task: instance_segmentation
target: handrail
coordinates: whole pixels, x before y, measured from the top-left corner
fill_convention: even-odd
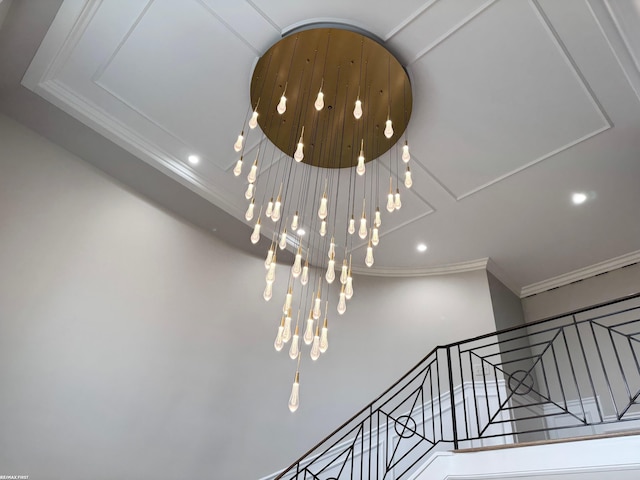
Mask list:
[[[308,458],[312,456],[318,449],[322,445],[326,443],[333,437],[339,434],[353,422],[368,412],[372,417],[374,408],[377,403],[411,376],[420,368],[424,368],[424,364],[435,357],[437,361],[439,351],[446,355],[448,373],[446,372],[449,391],[447,400],[450,404],[448,407],[451,413],[452,429],[451,433],[453,438],[454,448],[458,448],[458,442],[459,429],[464,429],[466,434],[464,440],[468,440],[474,436],[469,434],[470,429],[465,415],[465,425],[459,425],[456,416],[456,411],[459,407],[455,403],[462,398],[464,405],[465,414],[467,413],[467,401],[471,407],[471,399],[466,400],[464,390],[471,379],[475,396],[476,382],[473,376],[475,373],[470,377],[468,371],[474,359],[472,355],[482,358],[481,362],[485,362],[492,363],[492,361],[485,360],[497,354],[492,354],[485,357],[478,353],[483,349],[489,349],[503,346],[509,342],[520,341],[524,339],[529,339],[537,336],[541,338],[540,342],[529,345],[529,348],[536,348],[543,344],[547,345],[543,352],[538,356],[541,360],[544,354],[549,351],[553,352],[553,357],[556,364],[555,368],[560,372],[556,353],[557,347],[552,343],[562,334],[565,344],[567,343],[567,335],[574,331],[569,332],[569,326],[576,331],[580,342],[584,359],[572,359],[570,352],[569,355],[569,362],[580,360],[581,364],[586,364],[591,383],[591,388],[595,393],[595,388],[591,379],[592,372],[589,369],[589,365],[587,361],[587,356],[582,345],[583,340],[579,329],[582,322],[589,321],[594,321],[591,319],[576,321],[575,317],[577,315],[596,310],[603,307],[610,306],[630,301],[636,298],[640,297],[640,292],[637,293],[587,307],[575,310],[564,314],[556,315],[523,325],[512,327],[495,332],[481,335],[465,340],[445,345],[439,345],[434,348],[414,366],[406,373],[374,399],[343,423],[331,433],[325,437],[315,446],[311,448],[278,475],[275,480],[283,478],[285,474],[293,472]],[[533,367],[526,369],[515,369],[511,372],[505,367],[506,363],[492,366],[496,373],[494,382],[497,386],[498,376],[502,376],[506,378],[508,388],[512,389],[511,397],[522,394],[514,392],[520,389],[523,391],[529,389],[528,394],[534,389],[534,382],[533,377],[536,375],[535,368],[540,369],[540,365],[536,365],[535,361]],[[570,323],[541,330],[537,330],[539,326],[567,319],[571,319]],[[636,310],[640,310],[640,306],[637,306],[596,317],[598,319],[610,317],[614,315]],[[515,355],[523,348],[505,348],[498,351],[502,355]],[[523,330],[533,332],[512,338],[508,338],[508,334]],[[571,385],[572,389],[578,388],[578,393],[580,393],[578,386],[578,379],[574,370],[573,375],[573,381],[567,382],[570,384],[575,383],[575,388]],[[487,389],[487,376],[484,371],[485,365],[481,363],[483,371],[482,376],[485,392]],[[523,433],[534,433],[548,430],[546,428],[531,428]],[[431,400],[440,402],[446,394],[440,391],[440,384],[438,384],[438,398]],[[475,344],[485,339],[496,339],[495,342],[479,346]],[[527,420],[534,417],[526,417],[518,418],[517,416],[507,421],[512,422]],[[635,353],[632,348],[632,351],[638,371],[640,372],[640,365]],[[634,405],[639,395],[637,394],[631,400],[627,409]],[[593,332],[593,338],[589,339],[590,343],[596,339],[593,323],[590,323],[590,327]],[[461,350],[460,346],[473,343],[474,345],[467,350]],[[565,394],[562,379],[559,384],[563,397]],[[457,388],[455,384],[462,385],[462,393],[453,390]],[[609,334],[614,349],[616,348],[611,331],[609,329]],[[623,369],[618,352],[616,352],[620,369]],[[551,335],[552,332],[556,332],[552,339],[546,338],[544,334]],[[549,383],[547,376],[543,367],[544,382]],[[568,414],[575,416],[574,413],[565,408],[566,411],[561,415]],[[626,324],[615,324],[616,329]],[[581,396],[579,400],[581,404],[585,401]],[[476,432],[477,436],[482,436],[483,432]],[[487,435],[483,438],[495,437],[495,435]],[[531,403],[530,408],[534,408],[537,404]],[[463,358],[464,354],[468,354],[469,359]],[[565,397],[564,401],[565,407],[568,401]],[[501,405],[500,409],[506,409],[505,405]],[[509,406],[509,410],[519,408]],[[475,411],[479,408],[476,401]],[[571,362],[571,369],[573,372],[574,366]],[[605,423],[605,419],[601,418],[601,423]],[[454,356],[456,349],[459,356]],[[531,358],[538,358],[534,356],[528,359],[531,363]],[[548,374],[557,375],[553,371]],[[621,333],[614,329],[613,330],[617,334]],[[489,424],[496,420],[490,419]],[[607,374],[604,364],[602,367]],[[562,411],[562,404],[558,406]],[[601,357],[600,363],[604,363]],[[597,398],[595,402],[601,402]],[[445,441],[444,438],[438,441]],[[442,372],[438,372],[439,377]],[[442,422],[442,417],[438,420]],[[640,322],[640,318],[636,321]]]

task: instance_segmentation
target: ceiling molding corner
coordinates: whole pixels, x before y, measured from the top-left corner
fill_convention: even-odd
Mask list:
[[[639,250],[601,262],[538,282],[523,287],[520,291],[520,297],[524,298],[556,288],[560,287],[604,273],[640,262],[640,250]]]

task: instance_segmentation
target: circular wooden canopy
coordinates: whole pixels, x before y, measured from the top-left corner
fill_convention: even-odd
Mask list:
[[[259,112],[258,123],[268,138],[288,156],[293,156],[304,126],[304,162],[313,166],[328,168],[343,168],[356,166],[362,144],[366,162],[374,160],[390,149],[402,136],[411,115],[412,103],[411,85],[407,73],[397,59],[381,44],[369,37],[353,31],[337,28],[315,28],[289,34],[270,48],[257,62],[251,81],[251,105]],[[313,106],[320,88],[324,94],[324,108],[318,112]],[[281,115],[275,110],[283,93],[287,99],[287,111]],[[353,114],[355,103],[358,98],[362,101],[363,115],[358,121]],[[384,135],[385,123],[388,118],[392,121],[394,133],[389,140]]]

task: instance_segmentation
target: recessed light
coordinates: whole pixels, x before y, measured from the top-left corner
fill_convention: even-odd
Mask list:
[[[579,192],[577,193],[573,193],[572,198],[572,202],[576,205],[578,205],[584,203],[587,199],[587,195],[584,193]]]
[[[195,165],[199,163],[200,159],[197,155],[189,155],[188,158],[189,163],[190,163],[193,165]]]
[[[305,231],[303,228],[299,228],[297,231],[297,233],[300,237],[301,236],[305,235],[306,232]]]
[[[427,249],[428,248],[426,244],[422,243],[417,245],[417,250],[420,252],[425,252]]]

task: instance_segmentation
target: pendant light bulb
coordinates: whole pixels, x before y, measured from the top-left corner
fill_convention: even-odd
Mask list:
[[[394,206],[395,210],[399,210],[400,209],[402,205],[401,200],[399,189],[398,188],[394,197]]]
[[[350,220],[349,219],[348,233],[352,235],[355,233],[355,220],[353,216],[353,214]]]
[[[409,147],[406,141],[402,148],[402,153],[401,157],[404,163],[408,163],[411,157],[409,151]]]
[[[323,90],[320,90],[317,95],[316,99],[314,103],[314,106],[317,111],[321,111],[324,107],[324,95],[322,91]]]
[[[312,343],[313,337],[313,325],[314,321],[310,312],[309,318],[307,320],[306,328],[303,336],[303,340],[306,345],[310,345]]]
[[[327,271],[325,277],[326,280],[328,284],[332,284],[335,279],[335,261],[332,257],[328,262]]]
[[[265,280],[269,283],[273,283],[275,281],[276,271],[276,266],[277,266],[276,262],[275,255],[271,263],[267,272]]]
[[[285,95],[283,94],[281,97],[279,102],[277,106],[277,112],[281,115],[285,113],[286,111],[286,105],[287,99]]]
[[[237,140],[234,145],[234,149],[236,152],[240,152],[242,150],[244,137],[243,134],[245,132],[242,132],[239,136],[238,134]]]
[[[337,312],[341,315],[343,315],[346,311],[346,300],[345,287],[343,286],[339,295],[339,300],[337,306]]]
[[[327,225],[326,220],[322,220],[320,227],[319,233],[323,238],[326,234],[327,232]]]
[[[388,212],[392,213],[395,209],[394,195],[391,191],[388,195],[388,200],[386,208]]]
[[[347,277],[347,281],[345,285],[345,293],[346,299],[351,299],[353,295],[354,291],[353,290],[353,279],[350,275]]]
[[[289,400],[288,405],[289,410],[293,413],[298,409],[299,405],[299,374],[300,373],[296,372],[295,379],[292,388]]]
[[[318,296],[317,296],[314,301],[314,305],[312,311],[312,316],[314,320],[316,320],[320,318],[322,312],[321,311],[321,299],[318,292]]]
[[[281,351],[284,345],[283,337],[284,327],[284,317],[283,317],[279,326],[276,338],[274,342],[274,347],[277,352]]]
[[[252,114],[251,118],[249,121],[249,125],[250,129],[254,129],[257,127],[258,123],[258,113],[255,109]]]
[[[325,316],[323,326],[321,332],[319,345],[319,349],[321,353],[325,353],[327,351],[328,347],[328,326],[327,319]]]
[[[291,226],[291,231],[295,233],[298,229],[299,217],[297,210],[292,219]]]
[[[251,184],[255,183],[257,175],[257,163],[254,162],[247,177],[247,181]]]
[[[308,262],[305,262],[305,264],[302,270],[301,282],[302,286],[307,285],[309,278],[309,271]]]
[[[265,301],[269,301],[272,297],[273,293],[273,282],[267,282],[266,285],[265,289],[263,293],[263,297]]]
[[[286,343],[291,339],[291,323],[292,319],[289,313],[285,317],[284,321],[283,338],[283,342]]]
[[[236,165],[233,170],[233,174],[237,177],[241,175],[242,171],[243,159],[241,155],[241,158],[237,161]]]
[[[294,154],[294,160],[299,163],[303,160],[304,156],[303,147],[304,147],[303,140],[304,131],[304,127],[303,125],[302,130],[296,150]]]
[[[328,257],[331,259],[335,257],[335,241],[333,236],[331,237],[330,246],[328,252]]]
[[[253,183],[249,183],[247,187],[247,189],[245,193],[245,198],[248,200],[252,198],[254,194],[254,185]]]
[[[405,174],[404,184],[406,188],[411,188],[413,184],[412,179],[412,175],[408,165],[407,164],[407,168]]]
[[[364,175],[366,168],[365,163],[365,159],[361,152],[360,156],[358,158],[358,163],[356,169],[356,173],[360,176]]]
[[[373,249],[370,241],[369,243],[366,252],[365,261],[365,266],[370,267],[374,264]]]
[[[393,136],[394,132],[392,125],[392,121],[388,118],[385,123],[385,127],[384,134],[387,139],[389,139]]]
[[[294,262],[292,266],[291,273],[294,278],[298,278],[299,277],[302,270],[301,261],[302,259],[301,248],[299,247],[297,252],[295,256]]]
[[[378,228],[380,228],[381,224],[381,213],[379,207],[376,208],[376,209],[374,221],[374,226]]]
[[[287,233],[286,226],[281,236],[279,243],[279,247],[282,251],[283,250],[286,248],[287,242]]]
[[[348,275],[348,267],[346,259],[345,259],[341,268],[341,270],[340,281],[342,285],[346,284],[347,279]]]
[[[267,254],[267,256],[264,263],[265,267],[265,269],[269,269],[270,266],[272,262],[274,254],[274,251],[273,246],[271,246]]]
[[[298,357],[299,351],[299,338],[298,327],[296,324],[296,328],[294,334],[292,338],[292,341],[289,352],[289,355],[292,360],[294,360]]]
[[[252,233],[250,239],[252,244],[257,244],[260,239],[260,232],[261,224],[260,226],[260,221],[259,218],[255,225]]]
[[[365,214],[364,216],[364,213],[360,220],[360,225],[359,229],[358,234],[361,239],[365,239],[366,238],[368,233]]]
[[[358,98],[355,103],[353,114],[356,120],[361,118],[363,113],[362,108],[362,103],[360,99]]]
[[[288,315],[290,318],[290,313],[292,302],[292,297],[293,299],[292,292],[293,294],[292,287],[289,287],[289,288],[285,297],[285,301],[283,305],[283,313]]]
[[[273,198],[271,198],[267,204],[266,210],[265,211],[265,215],[267,218],[271,218],[273,211]]]
[[[372,233],[371,242],[373,246],[377,246],[379,243],[379,230],[378,228],[374,226]]]
[[[252,199],[249,205],[245,214],[245,218],[247,221],[251,221],[253,218],[254,214],[254,210],[255,206],[254,199]]]
[[[319,219],[323,220],[327,218],[328,212],[328,201],[326,193],[324,193],[321,199],[320,204],[318,211],[318,215]]]
[[[281,207],[282,205],[280,196],[279,195],[274,204],[273,211],[271,217],[271,221],[275,222],[279,221],[281,217]]]
[[[320,341],[318,327],[316,327],[316,331],[312,341],[312,346],[310,352],[310,356],[313,361],[316,361],[320,356]]]

